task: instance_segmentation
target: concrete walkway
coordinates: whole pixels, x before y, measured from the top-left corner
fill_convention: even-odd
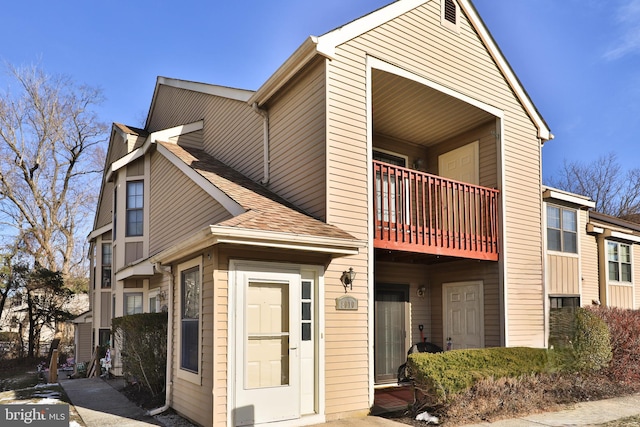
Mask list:
[[[64,375],[60,377],[59,382],[87,427],[106,427],[110,426],[127,427],[159,426],[163,425],[152,417],[146,415],[144,410],[138,407],[107,382],[99,378],[66,379]],[[554,412],[548,412],[492,422],[465,425],[465,427],[546,427],[577,426],[592,426],[631,416],[640,416],[640,394],[597,401],[578,403],[567,409]],[[401,427],[406,425],[392,420],[373,416],[347,419],[325,423],[323,427]]]
[[[137,406],[109,384],[100,378],[90,378],[68,379],[62,374],[59,378],[59,383],[64,390],[87,427],[105,427],[109,426],[128,427],[163,426],[151,416],[146,415],[144,410]]]

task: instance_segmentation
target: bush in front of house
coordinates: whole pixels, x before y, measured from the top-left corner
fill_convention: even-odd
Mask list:
[[[632,383],[637,384],[640,380],[640,311],[625,309],[605,307],[600,306],[588,309],[595,315],[602,319],[607,325],[610,337],[610,344],[612,355],[611,360],[606,370],[606,374],[614,380],[624,383]]]
[[[557,371],[591,373],[607,368],[612,358],[612,351],[609,328],[604,320],[591,309],[577,308],[571,311],[570,326],[567,331],[567,338],[565,342],[556,342],[556,346],[550,353],[551,364]]]
[[[450,397],[465,391],[472,387],[478,381],[489,378],[515,378],[525,375],[549,371],[548,350],[519,347],[509,348],[496,347],[492,348],[460,350],[454,350],[441,353],[418,353],[410,355],[407,362],[409,370],[415,381],[415,386],[419,389],[435,404],[447,401]]]
[[[112,319],[112,334],[121,352],[123,375],[130,381],[135,381],[150,392],[154,397],[164,391],[166,374],[167,332],[167,323],[168,317],[166,312],[160,313],[142,313]]]

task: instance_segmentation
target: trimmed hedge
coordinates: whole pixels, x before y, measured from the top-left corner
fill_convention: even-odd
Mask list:
[[[415,386],[439,402],[445,402],[449,397],[467,390],[480,380],[490,378],[515,378],[525,375],[550,371],[551,367],[549,363],[548,350],[521,347],[507,348],[497,347],[493,348],[458,350],[454,350],[441,353],[418,353],[410,355],[407,363],[409,370],[415,381]]]
[[[168,316],[166,312],[160,313],[142,313],[112,319],[112,333],[121,350],[123,374],[133,382],[137,382],[150,391],[154,396],[162,392],[165,386],[166,370],[167,336],[167,324]]]

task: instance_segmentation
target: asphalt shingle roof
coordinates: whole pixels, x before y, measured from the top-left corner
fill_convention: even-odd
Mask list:
[[[244,208],[246,212],[215,225],[259,230],[279,232],[318,237],[356,240],[353,236],[337,227],[326,223],[303,212],[294,205],[247,177],[216,159],[203,150],[187,147],[182,147],[172,143],[158,142],[160,144]]]

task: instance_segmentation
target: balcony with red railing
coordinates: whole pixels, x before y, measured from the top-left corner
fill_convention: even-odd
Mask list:
[[[498,190],[465,183],[381,162],[374,161],[374,213],[375,217],[374,230],[374,247],[384,249],[427,254],[486,260],[498,260]]]

